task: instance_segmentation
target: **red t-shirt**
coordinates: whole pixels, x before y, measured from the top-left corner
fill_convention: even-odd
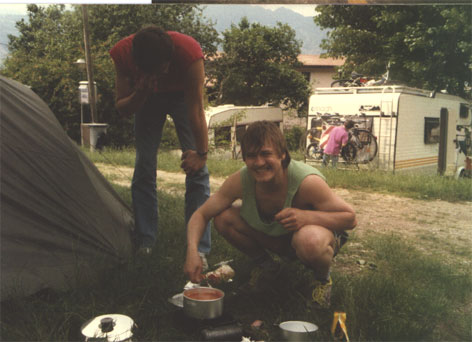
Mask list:
[[[167,31],[174,44],[174,51],[169,68],[168,73],[161,78],[156,90],[158,92],[180,91],[184,89],[185,76],[187,70],[192,63],[204,57],[199,43],[193,38],[187,35],[172,31]],[[135,34],[132,34],[118,42],[109,52],[116,66],[131,80],[135,80],[140,73],[133,61],[132,52],[132,40]]]

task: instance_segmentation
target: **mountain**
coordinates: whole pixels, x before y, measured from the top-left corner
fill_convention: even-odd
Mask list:
[[[274,11],[261,7],[250,5],[239,5],[232,4],[228,5],[203,5],[203,15],[214,22],[218,33],[230,28],[231,24],[237,25],[240,21],[242,17],[246,16],[250,23],[258,23],[262,25],[273,27],[279,22],[287,24],[295,30],[297,39],[303,41],[302,50],[302,54],[319,54],[323,52],[319,46],[322,39],[326,38],[326,32],[322,31],[314,22],[312,17],[306,17],[299,14],[286,8],[281,7]]]
[[[259,23],[262,25],[273,27],[279,22],[287,24],[296,31],[296,38],[302,42],[302,54],[320,54],[322,51],[319,46],[322,39],[326,37],[326,33],[321,30],[313,21],[313,17],[306,17],[299,14],[286,8],[281,7],[274,11],[253,5],[242,5],[230,4],[228,5],[201,5],[205,17],[213,22],[217,31],[221,33],[225,30],[230,28],[232,23],[237,25],[243,17],[247,17],[250,23]],[[28,20],[27,15],[11,14],[0,14],[0,63],[8,55],[8,34],[17,35],[18,31],[15,26],[16,22],[22,19]]]
[[[9,43],[8,36],[9,34],[16,35],[19,33],[15,26],[16,22],[24,18],[26,21],[27,15],[9,14],[4,15],[0,15],[0,63],[7,56],[8,52],[8,41]]]

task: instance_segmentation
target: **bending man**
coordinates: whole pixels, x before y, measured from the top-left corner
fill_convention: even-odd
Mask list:
[[[183,154],[181,166],[186,174],[185,215],[187,222],[195,210],[209,198],[209,174],[206,165],[208,142],[208,135],[203,106],[203,95],[204,73],[203,55],[200,45],[192,37],[173,31],[166,32],[155,26],[149,26],[121,40],[109,51],[115,65],[116,107],[122,115],[135,115],[136,159],[132,185],[132,197],[137,233],[137,245],[139,253],[150,254],[156,240],[158,221],[156,182],[157,154],[167,114],[170,114],[173,119]],[[205,255],[210,249],[210,229],[209,225],[203,229],[202,238],[197,248],[204,262],[206,261]]]

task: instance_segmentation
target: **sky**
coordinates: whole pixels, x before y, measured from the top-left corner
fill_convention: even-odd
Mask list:
[[[132,3],[136,4],[141,3],[150,3],[150,0],[78,0],[39,0],[35,1],[25,1],[28,3],[46,4],[59,3],[99,3],[103,4],[110,3]],[[291,5],[277,5],[252,5],[254,6],[258,6],[275,11],[277,8],[283,7],[291,10],[304,16],[311,17],[315,16],[315,9],[316,5],[307,5],[303,4]],[[26,14],[26,6],[25,2],[21,1],[7,0],[0,0],[0,14]],[[207,3],[206,6],[210,6]]]

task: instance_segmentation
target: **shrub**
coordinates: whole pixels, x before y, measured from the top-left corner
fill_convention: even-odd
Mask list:
[[[293,151],[298,150],[299,146],[299,142],[304,132],[304,129],[298,126],[295,126],[290,129],[284,132],[284,134],[287,144],[288,150]]]

